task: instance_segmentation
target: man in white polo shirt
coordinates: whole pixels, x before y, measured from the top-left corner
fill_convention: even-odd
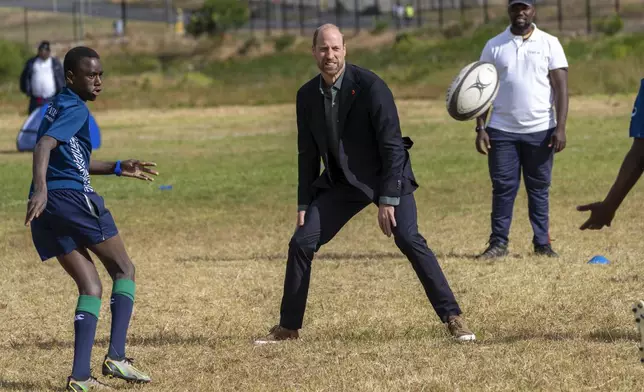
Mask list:
[[[51,55],[49,41],[42,41],[38,48],[38,54],[27,61],[20,78],[20,90],[30,98],[28,113],[30,113],[37,108],[46,104],[65,86],[65,78],[62,63],[56,58]]]
[[[528,196],[529,218],[534,232],[533,241],[535,254],[555,257],[559,255],[551,248],[549,232],[549,192],[554,154],[563,150],[566,145],[565,127],[568,109],[567,74],[568,63],[562,47],[557,38],[538,29],[533,22],[536,13],[534,0],[509,0],[508,11],[511,24],[505,31],[488,41],[483,50],[480,60],[493,63],[499,72],[500,82],[499,91],[491,110],[490,120],[486,128],[487,112],[477,119],[476,149],[482,154],[488,155],[488,163],[493,190],[490,245],[479,257],[488,260],[508,255],[509,234],[514,203],[519,187],[522,172]]]

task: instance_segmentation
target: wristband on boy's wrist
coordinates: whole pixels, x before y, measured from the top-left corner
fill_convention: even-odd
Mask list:
[[[121,165],[121,161],[116,161],[115,167],[114,170],[114,174],[117,176],[121,176],[122,172]]]

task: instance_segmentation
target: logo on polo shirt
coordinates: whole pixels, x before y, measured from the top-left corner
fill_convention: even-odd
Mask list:
[[[57,115],[58,111],[53,105],[53,103],[49,103],[48,107],[46,110],[45,115],[44,117],[51,122],[53,122]]]

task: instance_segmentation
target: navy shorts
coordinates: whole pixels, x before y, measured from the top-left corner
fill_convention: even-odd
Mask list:
[[[105,206],[103,198],[95,193],[85,193],[79,190],[61,189],[48,191],[48,200],[46,208],[40,216],[31,222],[32,239],[36,249],[42,261],[55,257],[68,254],[76,249],[83,248],[100,243],[119,234],[110,212]]]

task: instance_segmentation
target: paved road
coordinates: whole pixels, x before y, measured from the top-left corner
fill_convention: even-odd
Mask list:
[[[50,11],[54,11],[54,4],[56,4],[57,10],[60,12],[72,13],[74,9],[73,5],[75,0],[0,0],[0,7],[24,7],[35,10]],[[89,16],[103,17],[116,19],[121,17],[121,9],[120,5],[98,1],[85,0],[84,8],[85,14]],[[168,17],[164,8],[159,8],[135,7],[129,6],[127,10],[127,17],[135,20],[165,22]]]
[[[52,11],[55,4],[59,12],[73,13],[75,0],[0,0],[0,7],[24,7],[35,10]],[[165,8],[154,8],[129,5],[126,12],[128,19],[144,21],[167,22],[177,20],[174,11],[170,10],[168,15]],[[101,1],[85,0],[84,11],[86,15],[114,19],[120,18],[122,11],[120,5]],[[346,28],[351,28],[356,24],[354,15],[342,15],[338,20],[334,13],[325,13],[319,21],[317,17],[304,19],[304,28],[313,29],[325,22],[331,22]],[[282,29],[282,23],[279,15],[274,10],[269,25],[272,30]],[[362,28],[373,28],[374,20],[372,16],[360,16],[359,23]],[[296,14],[291,14],[287,23],[287,28],[296,29],[300,27]],[[253,20],[253,28],[260,30],[266,30],[266,20],[262,19]],[[186,23],[189,19],[190,14],[188,10],[184,14]],[[247,24],[243,29],[249,29],[251,24]]]

